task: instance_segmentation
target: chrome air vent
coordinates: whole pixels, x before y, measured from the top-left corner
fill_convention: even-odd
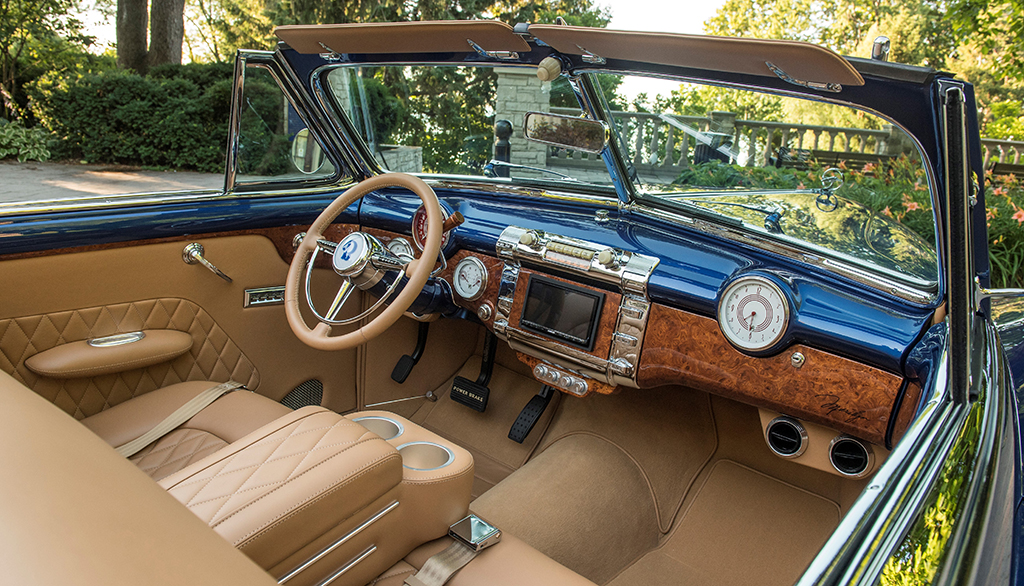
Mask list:
[[[853,477],[862,477],[871,469],[872,459],[872,453],[869,447],[864,444],[859,440],[846,436],[838,436],[830,443],[829,458],[834,468],[843,475]]]
[[[808,434],[802,425],[797,421],[789,417],[782,416],[774,419],[765,427],[765,438],[771,450],[779,456],[787,458],[794,458],[800,456],[806,450]]]

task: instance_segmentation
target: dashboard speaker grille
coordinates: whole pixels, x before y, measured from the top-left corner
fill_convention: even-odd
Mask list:
[[[807,432],[800,423],[790,417],[779,417],[769,422],[765,432],[766,440],[771,450],[780,456],[790,458],[797,457],[805,451],[807,442]]]
[[[841,473],[845,475],[859,477],[867,471],[870,465],[870,455],[866,446],[856,439],[845,437],[840,437],[833,440],[829,454],[832,465]]]
[[[291,409],[298,409],[307,406],[314,405],[318,406],[322,403],[323,389],[322,382],[317,379],[310,379],[300,384],[286,395],[280,402]]]

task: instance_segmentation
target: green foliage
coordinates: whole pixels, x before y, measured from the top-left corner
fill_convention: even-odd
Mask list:
[[[1024,102],[1012,100],[989,103],[990,113],[989,118],[985,126],[985,136],[989,138],[995,138],[1013,140],[1024,140]]]
[[[239,132],[238,174],[268,177],[286,174],[294,169],[290,161],[290,138],[285,132],[285,113],[283,93],[268,70],[260,67],[248,67],[245,73],[245,104],[240,113]]]
[[[972,43],[979,47],[983,53],[992,59],[993,65],[1000,74],[1010,77],[1019,82],[1024,81],[1024,3],[1019,0],[952,0],[949,4],[944,23],[950,25],[962,44]]]
[[[227,134],[231,88],[230,77],[221,77],[222,66],[191,65],[159,68],[158,76],[143,76],[118,70],[74,76],[50,75],[40,80],[33,88],[33,112],[42,125],[55,134],[58,140],[54,156],[97,162],[190,169],[213,172],[222,171]]]
[[[83,23],[77,18],[79,0],[0,0],[0,114],[6,119],[23,118],[25,111],[26,101],[21,88],[46,71],[74,69],[79,60],[89,60],[84,54],[84,48],[92,43],[93,39],[83,33]]]
[[[20,122],[4,123],[0,119],[0,159],[15,157],[20,163],[29,160],[45,161],[51,156],[47,146],[48,136],[46,132],[37,128],[26,129]]]

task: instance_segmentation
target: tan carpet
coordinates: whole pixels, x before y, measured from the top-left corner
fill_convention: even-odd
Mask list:
[[[475,467],[474,497],[479,496],[524,464],[533,453],[558,407],[561,398],[558,392],[522,445],[507,438],[512,425],[525,405],[541,388],[542,384],[496,363],[492,371],[489,400],[485,412],[480,413],[450,399],[451,379],[435,391],[439,397],[436,403],[425,403],[410,419],[469,450],[474,457]],[[475,381],[479,374],[481,358],[477,355],[470,358],[460,370],[458,375]]]
[[[684,512],[673,533],[663,546],[647,554],[611,582],[612,586],[700,585],[705,586],[790,585],[798,578],[839,522],[840,510],[836,503],[787,484],[729,460],[718,460],[696,495]]]
[[[555,560],[598,584],[603,584],[645,551],[657,545],[659,535],[654,505],[649,486],[636,462],[621,449],[604,439],[588,433],[581,433],[561,439],[471,504],[471,510]]]
[[[581,399],[569,396],[563,397],[562,406],[540,449],[571,433],[589,431],[606,438],[620,447],[639,463],[650,484],[658,515],[658,527],[662,533],[668,532],[678,509],[697,474],[707,463],[717,448],[716,430],[708,394],[681,387],[663,387],[654,389],[638,389],[624,388],[614,396],[594,395]]]

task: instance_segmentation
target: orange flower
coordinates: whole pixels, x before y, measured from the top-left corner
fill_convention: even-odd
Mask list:
[[[1024,209],[1018,209],[1016,213],[1011,218],[1017,221],[1019,225],[1023,223],[1024,223]]]
[[[913,211],[921,209],[920,205],[916,202],[911,201],[909,202],[904,202],[904,204],[903,204],[907,211]]]
[[[893,215],[891,211],[889,206],[887,206],[883,211],[882,213],[887,216],[892,217]]]
[[[866,163],[863,167],[862,171],[866,174],[872,172],[876,168],[876,164],[872,163]]]

